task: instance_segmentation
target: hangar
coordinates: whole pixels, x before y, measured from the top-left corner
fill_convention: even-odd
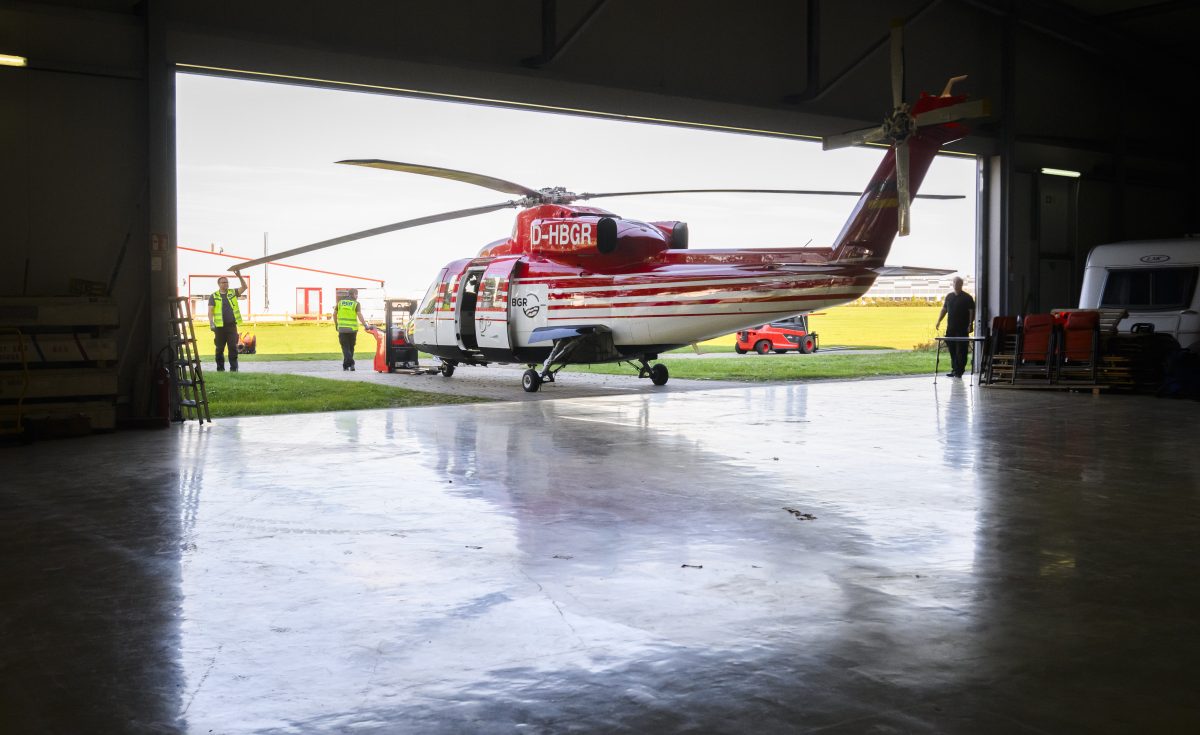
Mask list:
[[[2,448],[3,719],[10,732],[617,732],[1194,732],[1200,724],[1191,665],[1200,649],[1195,558],[1200,542],[1194,406],[1156,399],[997,392],[908,379],[623,396],[236,422]],[[150,367],[169,335],[176,273],[175,76],[183,72],[472,101],[776,135],[821,136],[875,123],[886,98],[888,21],[904,18],[910,93],[963,72],[995,111],[954,148],[978,159],[977,293],[980,320],[1076,302],[1087,252],[1096,244],[1197,233],[1196,108],[1182,84],[1197,68],[1188,46],[1200,15],[1195,3],[1101,0],[721,3],[560,0],[457,4],[16,0],[0,3],[2,134],[0,290],[6,326],[29,318],[31,300],[98,291],[115,299],[116,420],[146,416]]]

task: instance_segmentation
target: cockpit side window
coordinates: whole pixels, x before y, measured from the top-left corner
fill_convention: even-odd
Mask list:
[[[430,286],[423,298],[421,303],[417,311],[418,314],[433,314],[436,308],[437,296],[439,289],[443,284],[443,280],[446,273],[446,269],[442,269],[437,278]]]

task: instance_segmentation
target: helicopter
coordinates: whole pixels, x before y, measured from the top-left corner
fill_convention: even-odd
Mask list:
[[[866,293],[879,275],[945,275],[944,269],[889,267],[884,264],[895,236],[909,234],[909,206],[939,148],[966,135],[960,120],[989,115],[986,101],[953,94],[952,86],[966,77],[952,77],[940,95],[923,94],[911,107],[903,100],[903,64],[899,25],[892,25],[892,110],[882,125],[823,138],[824,150],[866,143],[888,143],[884,158],[863,191],[748,189],[685,189],[577,194],[561,187],[537,189],[483,174],[419,164],[373,159],[342,160],[337,163],[442,178],[479,186],[519,197],[508,201],[407,220],[307,245],[236,265],[234,271],[320,249],[394,231],[511,208],[519,209],[511,235],[484,246],[474,257],[455,260],[441,269],[413,314],[413,346],[440,359],[439,373],[449,378],[458,366],[523,363],[522,388],[535,393],[569,364],[626,363],[658,387],[669,382],[668,367],[656,361],[661,353],[764,323],[853,301]],[[688,225],[675,220],[640,222],[579,201],[637,195],[724,192],[851,196],[859,199],[832,247],[703,249],[688,250]],[[918,195],[934,199],[963,198],[958,195]]]

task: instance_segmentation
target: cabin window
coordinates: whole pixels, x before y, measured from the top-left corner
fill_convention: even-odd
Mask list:
[[[443,311],[449,311],[453,309],[453,300],[456,294],[459,281],[459,275],[455,275],[450,279],[449,284],[443,281],[439,287],[439,297],[440,309]]]
[[[495,301],[500,278],[497,276],[489,276],[484,279],[480,293],[477,308],[495,308]]]
[[[1197,280],[1198,267],[1173,267],[1165,268],[1109,269],[1101,302],[1103,308],[1122,308],[1132,310],[1172,310],[1190,307]]]

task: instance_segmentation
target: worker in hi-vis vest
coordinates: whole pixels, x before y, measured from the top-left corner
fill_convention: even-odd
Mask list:
[[[361,311],[361,306],[357,300],[358,293],[356,289],[349,289],[345,299],[338,301],[334,318],[343,355],[343,371],[355,371],[354,353],[357,336],[358,323],[362,324],[364,329],[369,329],[370,325],[365,320]]]
[[[233,372],[238,371],[238,357],[237,346],[239,338],[238,326],[243,322],[237,299],[249,289],[240,272],[236,274],[240,284],[237,290],[229,290],[229,279],[223,276],[218,279],[218,290],[209,296],[208,303],[208,315],[209,323],[214,335],[216,371],[225,371],[225,362],[223,352],[227,349],[230,368]]]

